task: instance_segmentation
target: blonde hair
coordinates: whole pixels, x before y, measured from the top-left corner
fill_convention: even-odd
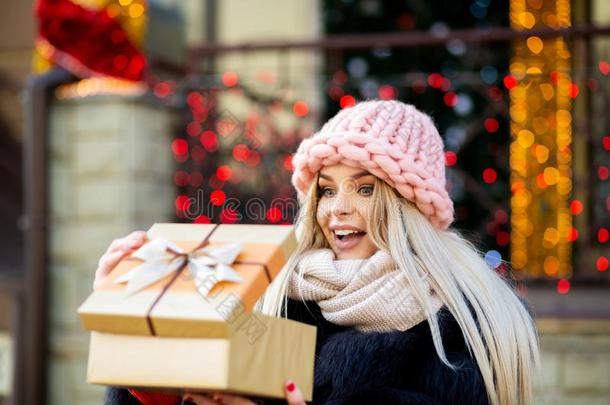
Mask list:
[[[372,214],[368,219],[368,235],[377,247],[390,253],[412,287],[412,292],[426,313],[437,354],[444,364],[453,370],[458,369],[447,360],[443,346],[438,322],[420,275],[426,274],[431,287],[459,324],[468,350],[478,364],[491,404],[531,404],[534,384],[540,381],[539,339],[534,321],[510,283],[487,265],[481,252],[454,229],[439,230],[410,202],[398,195],[390,185],[376,178],[372,196],[375,202]],[[298,243],[296,251],[255,306],[255,312],[284,317],[287,300],[286,292],[290,273],[296,269],[299,255],[311,249],[330,248],[316,220],[318,194],[317,177],[308,192],[307,199],[298,214],[295,224]]]

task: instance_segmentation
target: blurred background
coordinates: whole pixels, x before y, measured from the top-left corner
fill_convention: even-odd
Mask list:
[[[533,304],[542,338],[545,384],[536,394],[538,404],[610,404],[610,282],[608,256],[610,194],[608,156],[610,149],[610,2],[603,0],[360,0],[312,1],[282,0],[15,0],[0,8],[0,404],[100,404],[104,388],[85,384],[88,335],[81,327],[75,311],[90,292],[97,261],[112,240],[157,222],[234,223],[291,223],[298,208],[290,182],[291,155],[299,141],[315,132],[322,123],[341,109],[365,99],[400,99],[432,115],[445,141],[448,185],[457,212],[454,225],[479,246],[491,269],[514,277],[520,293]]]

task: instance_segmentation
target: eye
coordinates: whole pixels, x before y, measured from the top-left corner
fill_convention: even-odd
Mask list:
[[[329,187],[322,187],[319,191],[319,196],[322,197],[331,197],[335,195],[335,190]]]
[[[361,195],[369,196],[372,195],[374,187],[372,186],[374,185],[363,185],[358,190]]]

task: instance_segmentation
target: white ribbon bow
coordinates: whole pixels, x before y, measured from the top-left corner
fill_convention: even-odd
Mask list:
[[[231,266],[242,249],[244,243],[234,243],[216,247],[204,247],[188,253],[172,242],[162,238],[155,238],[138,249],[130,256],[143,260],[143,263],[113,281],[118,284],[127,282],[126,294],[130,295],[145,288],[181,268],[186,264],[199,292],[206,298],[212,288],[220,281],[243,282],[242,278]]]

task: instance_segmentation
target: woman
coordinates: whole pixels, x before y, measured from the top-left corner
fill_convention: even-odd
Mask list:
[[[292,179],[302,205],[296,224],[298,244],[297,250],[257,304],[255,311],[297,320],[318,326],[314,382],[314,404],[528,404],[532,402],[533,381],[537,381],[540,367],[538,337],[531,314],[510,283],[488,267],[480,252],[457,232],[448,228],[453,219],[453,205],[446,190],[443,143],[430,117],[411,106],[397,101],[367,101],[341,111],[310,138],[302,142],[293,158],[295,169]],[[100,262],[98,278],[103,277],[124,254],[140,246],[145,240],[145,234],[137,233],[112,245]],[[281,402],[216,393],[202,394],[187,393],[184,398],[196,404],[269,404]],[[285,395],[289,404],[304,403],[297,386],[288,381]],[[126,390],[109,389],[109,403],[125,404],[130,402],[111,399],[130,395]]]

